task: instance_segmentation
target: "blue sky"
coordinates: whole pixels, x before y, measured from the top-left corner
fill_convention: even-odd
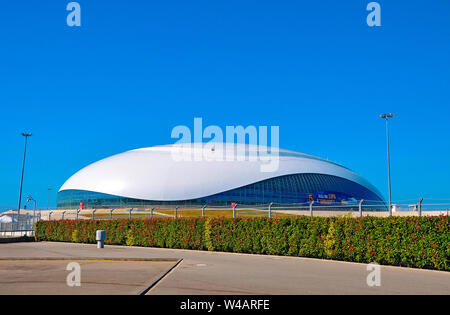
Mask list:
[[[202,117],[204,125],[280,126],[280,147],[324,157],[342,164],[361,174],[387,196],[385,123],[377,116],[387,111],[397,115],[391,122],[392,199],[450,198],[449,180],[450,132],[450,4],[448,0],[380,1],[382,27],[368,27],[366,21],[368,0],[346,1],[81,1],[81,28],[71,28],[66,25],[66,1],[14,1],[2,3],[0,10],[0,103],[1,113],[0,136],[0,210],[17,206],[23,149],[22,131],[33,132],[29,142],[23,196],[31,194],[43,209],[47,205],[47,187],[53,188],[50,207],[55,207],[57,190],[69,176],[88,164],[111,155],[135,148],[175,142],[170,137],[172,128],[178,125],[193,126],[193,117]]]

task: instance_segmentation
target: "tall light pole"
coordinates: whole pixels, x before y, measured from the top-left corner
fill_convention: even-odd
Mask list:
[[[49,210],[49,205],[50,195],[50,191],[53,189],[51,188],[47,188],[48,190],[48,195],[47,206],[47,210]]]
[[[25,141],[24,152],[22,170],[21,177],[20,188],[18,204],[18,209],[17,222],[19,222],[20,215],[21,201],[22,191],[23,181],[25,162],[26,155],[27,139],[29,137],[33,135],[30,133],[21,133],[21,135],[25,137]]]
[[[386,120],[386,126],[387,146],[387,154],[388,174],[388,179],[389,199],[389,215],[392,215],[392,206],[391,191],[391,187],[390,168],[390,162],[389,143],[389,131],[388,122],[390,118],[394,117],[394,114],[391,113],[387,114],[383,114],[378,116]]]

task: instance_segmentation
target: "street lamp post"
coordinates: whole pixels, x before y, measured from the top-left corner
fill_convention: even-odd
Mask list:
[[[25,141],[24,152],[22,169],[21,178],[19,195],[18,206],[17,220],[17,224],[19,224],[20,215],[21,201],[22,191],[23,181],[25,162],[26,155],[27,139],[29,137],[33,135],[30,133],[21,133],[21,135],[25,137]]]
[[[389,143],[389,131],[388,122],[390,118],[394,117],[394,114],[390,114],[383,114],[378,116],[386,120],[386,126],[387,146],[387,154],[388,174],[388,179],[389,199],[389,214],[391,217],[392,213],[392,206],[391,191],[391,187],[390,168],[390,162]]]
[[[34,225],[36,214],[35,216],[36,208],[36,200],[34,199],[29,195],[28,197],[27,195],[27,204],[29,201],[33,201],[34,202],[33,215],[33,221],[32,219],[33,225]]]

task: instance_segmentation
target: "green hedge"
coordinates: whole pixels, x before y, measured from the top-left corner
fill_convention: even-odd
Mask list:
[[[157,219],[81,220],[41,221],[36,224],[35,233],[36,240],[95,243],[95,231],[99,229],[106,230],[106,244],[119,244],[123,245],[189,249],[309,257],[366,263],[373,262],[384,264],[443,270],[449,270],[450,243],[449,220],[447,215],[437,217],[395,217],[383,218],[373,217],[353,218],[345,217],[331,218],[321,217],[265,218],[199,218]]]

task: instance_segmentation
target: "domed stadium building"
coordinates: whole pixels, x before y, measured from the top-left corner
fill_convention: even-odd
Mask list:
[[[376,188],[359,175],[345,167],[321,158],[297,152],[253,145],[235,144],[231,145],[210,144],[156,146],[128,151],[104,159],[87,166],[70,177],[58,191],[57,209],[78,209],[83,202],[85,208],[103,208],[134,207],[155,205],[196,206],[211,205],[224,206],[233,203],[251,205],[274,203],[283,204],[316,202],[320,204],[338,204],[355,203],[361,200],[385,205],[382,195]],[[268,156],[272,158],[271,162],[276,166],[270,171],[264,171]]]

